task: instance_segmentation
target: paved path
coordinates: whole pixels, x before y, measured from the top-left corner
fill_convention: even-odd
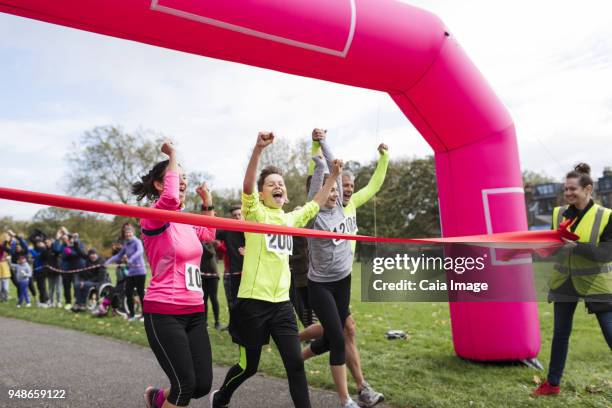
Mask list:
[[[61,328],[0,317],[0,407],[98,407],[102,408],[117,407],[144,407],[142,395],[147,384],[167,384],[167,380],[150,349],[106,338]],[[232,408],[260,407],[271,408],[286,408],[291,406],[287,381],[256,375],[241,386],[233,398]],[[8,389],[56,389],[65,390],[66,398],[62,400],[24,400],[8,399]],[[311,389],[312,408],[339,407],[335,394],[328,391]],[[224,378],[227,368],[214,367],[214,389],[218,387]],[[191,402],[190,407],[208,407],[208,397]]]

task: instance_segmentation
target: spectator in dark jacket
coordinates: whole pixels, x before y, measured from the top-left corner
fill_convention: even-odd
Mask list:
[[[50,306],[61,307],[61,294],[62,292],[61,275],[59,271],[59,253],[54,250],[54,241],[50,238],[45,238],[44,243],[44,249],[41,250],[40,257],[40,261],[43,266],[44,272],[47,278],[49,303]]]
[[[34,246],[29,252],[33,259],[33,275],[32,279],[35,281],[39,294],[38,307],[48,307],[48,296],[46,284],[46,270],[42,261],[41,255],[46,248],[41,236],[35,236],[32,241]]]
[[[62,273],[62,280],[64,292],[64,297],[66,304],[65,308],[70,310],[72,301],[72,285],[75,284],[75,292],[78,285],[78,276],[75,277],[75,273],[68,272],[83,268],[85,264],[86,253],[82,244],[79,240],[78,234],[69,234],[67,230],[63,227],[58,233],[56,241],[54,244],[54,249],[61,254],[60,262],[60,266],[64,273]]]
[[[93,248],[88,251],[85,267],[84,265],[85,270],[78,273],[78,283],[75,283],[75,292],[76,302],[72,309],[72,310],[76,312],[87,309],[86,308],[87,297],[91,288],[98,287],[107,280],[107,272],[104,264],[105,260],[99,256],[95,248]]]

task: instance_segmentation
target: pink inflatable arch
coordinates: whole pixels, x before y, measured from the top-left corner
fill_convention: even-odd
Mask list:
[[[129,0],[96,0],[80,1],[58,0],[0,0],[0,11],[71,27],[187,52],[335,82],[387,92],[435,151],[443,236],[451,236],[525,230],[527,226],[514,125],[508,112],[439,18],[429,12],[392,0]],[[517,360],[534,358],[539,350],[540,342],[536,303],[451,303],[452,334],[456,352],[461,357],[477,360]],[[531,285],[531,264],[506,263],[493,259],[496,271],[503,272],[510,291],[516,285]]]

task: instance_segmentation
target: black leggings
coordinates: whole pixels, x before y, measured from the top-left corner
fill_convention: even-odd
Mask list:
[[[203,295],[205,310],[204,314],[206,323],[208,320],[208,300],[210,299],[211,304],[213,310],[215,323],[219,323],[219,313],[218,290],[219,278],[202,278],[203,288]]]
[[[330,353],[329,359],[330,365],[344,365],[346,359],[345,352],[344,329],[345,322],[350,313],[349,308],[350,301],[351,275],[339,281],[325,283],[321,283],[308,280],[308,285],[310,302],[320,322],[324,329],[324,333],[323,337],[314,341],[310,346],[312,352],[319,355],[329,351]]]
[[[184,315],[166,315],[146,313],[144,325],[149,344],[160,365],[168,377],[171,385],[169,395],[165,396],[169,403],[179,406],[187,406],[192,398],[197,399],[206,395],[210,392],[213,377],[211,348],[205,324],[203,313],[196,313]]]
[[[134,306],[133,295],[134,289],[136,289],[142,308],[144,296],[144,290],[146,275],[135,275],[126,277],[125,292],[126,293],[129,316],[133,318],[135,314],[134,310]]]
[[[298,408],[311,408],[306,377],[304,369],[304,364],[302,360],[299,340],[296,336],[286,335],[275,335],[273,332],[272,337],[277,347],[286,371],[291,396],[294,406]],[[216,396],[216,402],[222,405],[228,405],[233,394],[240,385],[257,372],[259,362],[263,346],[245,348],[244,346],[239,346],[240,356],[239,363],[231,367],[227,373],[223,384]]]
[[[308,327],[316,322],[316,317],[310,305],[310,303],[308,291],[308,287],[295,287],[293,284],[290,293],[290,299],[298,317],[304,328]]]

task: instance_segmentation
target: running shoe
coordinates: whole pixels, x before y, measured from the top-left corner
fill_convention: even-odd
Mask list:
[[[210,408],[228,408],[230,404],[226,404],[224,405],[219,403],[218,398],[216,398],[217,394],[220,390],[215,390],[210,393],[209,401],[210,403]]]
[[[534,390],[531,394],[531,396],[536,397],[541,396],[556,395],[560,393],[560,386],[555,386],[551,385],[548,381],[545,381],[545,382],[539,385],[537,389]]]
[[[358,394],[358,402],[361,407],[368,408],[373,407],[383,401],[384,401],[384,395],[376,391],[365,381],[364,381],[363,385]]]
[[[144,396],[145,406],[148,408],[158,408],[155,402],[156,393],[160,390],[151,386],[148,386],[145,391]]]
[[[25,307],[28,308],[32,307],[31,306],[31,303],[27,303]]]
[[[353,400],[349,397],[349,398],[345,404],[341,405],[342,408],[359,408],[359,405]]]

